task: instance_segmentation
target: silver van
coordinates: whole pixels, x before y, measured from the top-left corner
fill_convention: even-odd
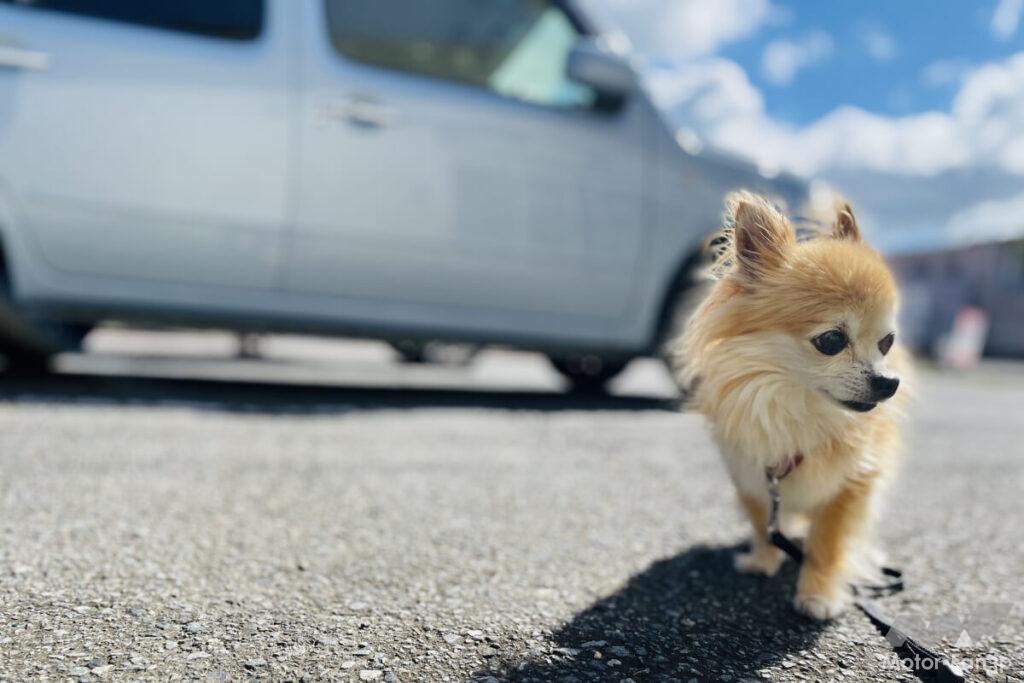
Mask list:
[[[260,331],[301,331],[386,339],[455,340],[539,350],[581,385],[600,385],[633,357],[656,353],[704,235],[717,225],[723,193],[739,185],[776,194],[792,204],[800,203],[805,186],[694,144],[683,145],[645,93],[621,40],[600,31],[579,7],[559,0],[175,0],[0,0],[0,327],[11,366],[44,364],[47,355],[72,345],[97,321],[114,320]]]

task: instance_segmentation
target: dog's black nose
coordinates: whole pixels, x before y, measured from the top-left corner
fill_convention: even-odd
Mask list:
[[[876,400],[884,400],[893,396],[896,392],[899,385],[899,379],[894,377],[888,377],[880,375],[875,375],[871,377],[870,384],[872,390],[873,396]]]

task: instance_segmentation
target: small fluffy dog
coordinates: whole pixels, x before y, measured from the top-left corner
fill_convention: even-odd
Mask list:
[[[863,243],[851,206],[838,203],[831,233],[798,242],[793,226],[767,199],[743,191],[727,197],[725,228],[712,243],[718,253],[717,280],[690,319],[674,350],[680,386],[689,387],[691,404],[707,418],[753,531],[750,550],[734,558],[737,570],[774,575],[785,556],[767,541],[769,502],[766,471],[781,475],[781,528],[796,534],[806,530],[805,559],[800,574],[794,607],[818,620],[834,617],[851,601],[848,583],[877,567],[865,542],[880,485],[894,469],[899,440],[897,407],[890,400],[897,392],[902,354],[894,344],[898,296],[894,278],[879,254]]]

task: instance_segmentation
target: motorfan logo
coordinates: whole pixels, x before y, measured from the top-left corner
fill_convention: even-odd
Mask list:
[[[903,645],[908,635],[930,647],[936,647],[943,641],[951,643],[956,647],[971,647],[984,638],[995,636],[1000,628],[1007,620],[1013,607],[1011,603],[982,603],[974,608],[966,618],[962,619],[955,614],[948,613],[935,615],[928,619],[923,615],[913,615],[899,618],[887,634],[886,639],[894,648]]]

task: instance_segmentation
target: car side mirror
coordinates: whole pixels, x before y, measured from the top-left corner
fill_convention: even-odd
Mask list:
[[[566,70],[567,76],[572,80],[591,87],[601,95],[616,98],[626,97],[637,85],[637,75],[626,52],[622,50],[615,50],[611,45],[613,41],[605,40],[600,37],[584,37],[574,47],[568,55]]]

